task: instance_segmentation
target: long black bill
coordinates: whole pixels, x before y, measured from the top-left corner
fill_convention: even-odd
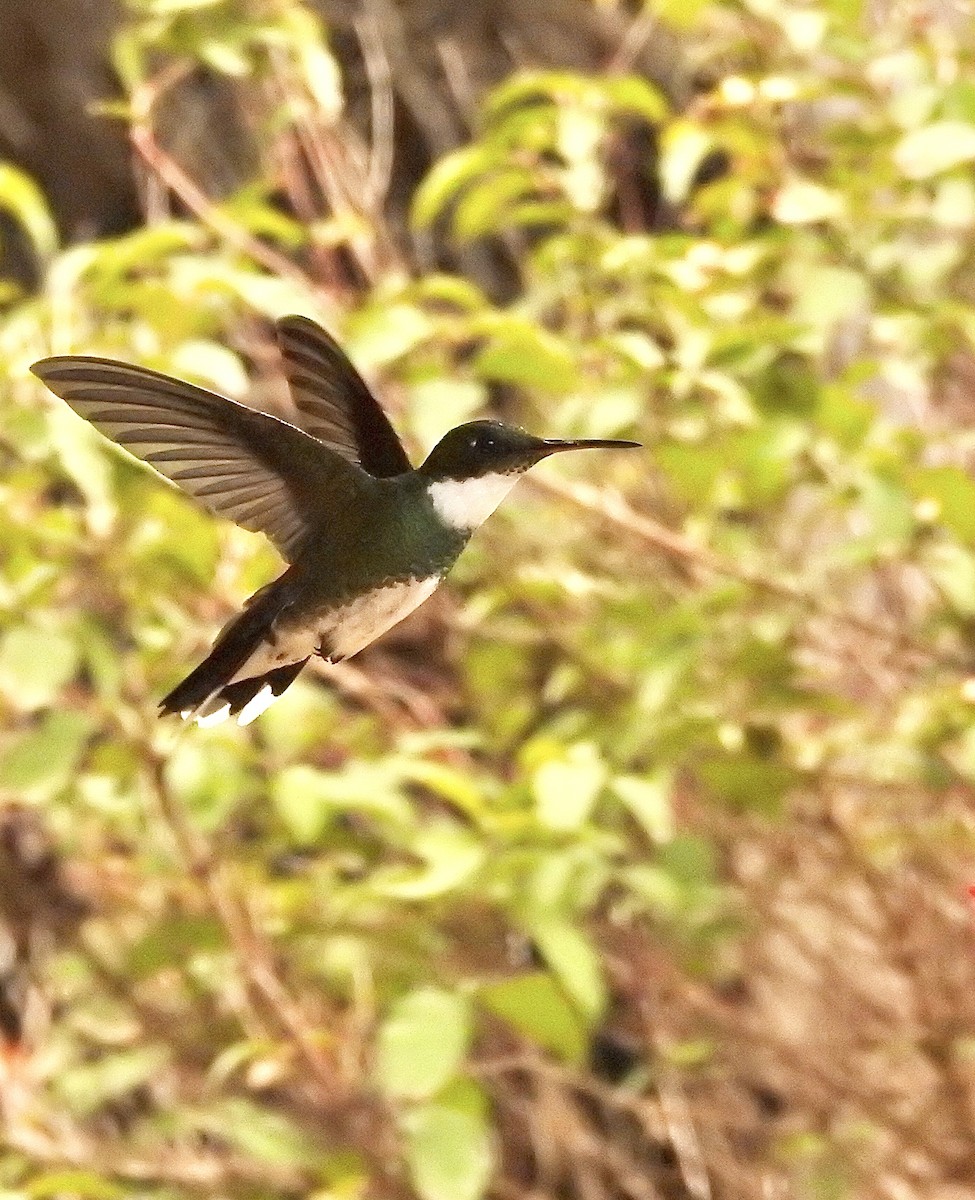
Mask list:
[[[573,439],[569,440],[551,439],[543,439],[543,456],[571,450],[641,448],[642,444],[634,441],[617,439]]]

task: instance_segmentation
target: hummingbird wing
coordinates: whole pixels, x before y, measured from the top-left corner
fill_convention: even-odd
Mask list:
[[[399,439],[380,405],[347,356],[331,336],[309,319],[299,316],[288,316],[276,322],[276,332],[285,370],[296,407],[305,419],[303,426],[312,436],[349,461],[357,464],[374,477],[389,477],[411,470],[411,464]]]
[[[327,524],[328,514],[347,502],[357,486],[357,469],[307,433],[286,422],[190,384],[144,368],[95,357],[63,356],[41,360],[31,367],[32,372],[100,432],[145,462],[214,512],[250,530],[266,533],[290,562],[308,532]]]

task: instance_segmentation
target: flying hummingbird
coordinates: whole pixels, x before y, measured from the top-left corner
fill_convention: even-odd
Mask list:
[[[286,377],[303,428],[152,370],[95,357],[63,356],[40,360],[30,370],[94,427],[219,515],[269,537],[289,565],[283,574],[249,598],[242,611],[224,626],[206,659],[161,701],[161,715],[176,713],[208,726],[235,715],[241,725],[251,722],[285,691],[314,654],[334,664],[359,652],[425,601],[444,578],[475,530],[496,508],[522,473],[548,455],[569,450],[635,447],[636,442],[598,439],[548,440],[492,420],[475,420],[449,430],[416,470],[374,395],[336,342],[310,319],[289,315],[275,324]]]

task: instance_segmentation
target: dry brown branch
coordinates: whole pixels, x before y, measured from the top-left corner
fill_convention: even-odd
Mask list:
[[[108,1179],[120,1179],[135,1183],[177,1186],[212,1195],[214,1190],[247,1187],[271,1188],[289,1193],[305,1193],[310,1181],[303,1172],[278,1165],[262,1163],[230,1153],[210,1154],[185,1147],[153,1156],[133,1154],[129,1143],[95,1138],[75,1130],[55,1134],[24,1123],[3,1128],[3,1138],[9,1148],[49,1167],[78,1169]]]
[[[381,212],[391,181],[395,149],[394,102],[390,65],[383,43],[376,15],[368,11],[355,22],[370,86],[371,114],[371,139],[367,197],[369,206],[375,212]]]
[[[274,961],[275,954],[255,921],[242,893],[231,884],[226,870],[213,851],[193,829],[165,782],[164,759],[147,740],[143,746],[144,761],[150,766],[156,802],[190,872],[202,884],[234,952],[237,967],[255,1003],[251,1013],[264,1024],[267,1032],[275,1031],[288,1040],[320,1089],[325,1102],[331,1106],[342,1103],[348,1098],[336,1077],[334,1066],[322,1049],[320,1040],[279,977]],[[269,1017],[273,1023],[267,1031],[266,1020]]]
[[[165,93],[179,81],[185,71],[171,68],[137,91],[132,100],[133,118],[129,131],[133,148],[150,171],[195,216],[217,236],[240,251],[272,274],[290,280],[311,291],[313,287],[312,281],[293,261],[251,235],[235,221],[225,215],[157,140],[152,124],[154,108]]]
[[[772,576],[758,569],[739,565],[671,530],[652,519],[634,511],[616,490],[539,476],[531,479],[532,486],[591,514],[671,558],[691,566],[698,572],[732,578],[784,599],[794,601],[810,612],[911,655],[920,663],[937,663],[960,671],[969,669],[971,665],[957,655],[944,652],[919,642],[897,629],[859,615],[828,600],[821,594],[808,591],[794,581]]]

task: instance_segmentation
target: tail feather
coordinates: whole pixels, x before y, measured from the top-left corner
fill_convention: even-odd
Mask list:
[[[229,623],[220,634],[207,658],[160,702],[160,715],[178,714],[185,718],[195,717],[201,725],[215,724],[230,716],[237,716],[241,724],[249,723],[290,685],[307,662],[307,658],[261,670],[259,666],[252,677],[246,673],[247,662],[265,641],[274,642],[273,625],[289,598],[275,584],[271,584],[251,598],[244,610]]]
[[[191,713],[201,725],[216,724],[228,717],[237,717],[239,724],[245,725],[250,723],[287,689],[307,663],[308,658],[244,679],[227,684],[211,693],[202,704]]]

